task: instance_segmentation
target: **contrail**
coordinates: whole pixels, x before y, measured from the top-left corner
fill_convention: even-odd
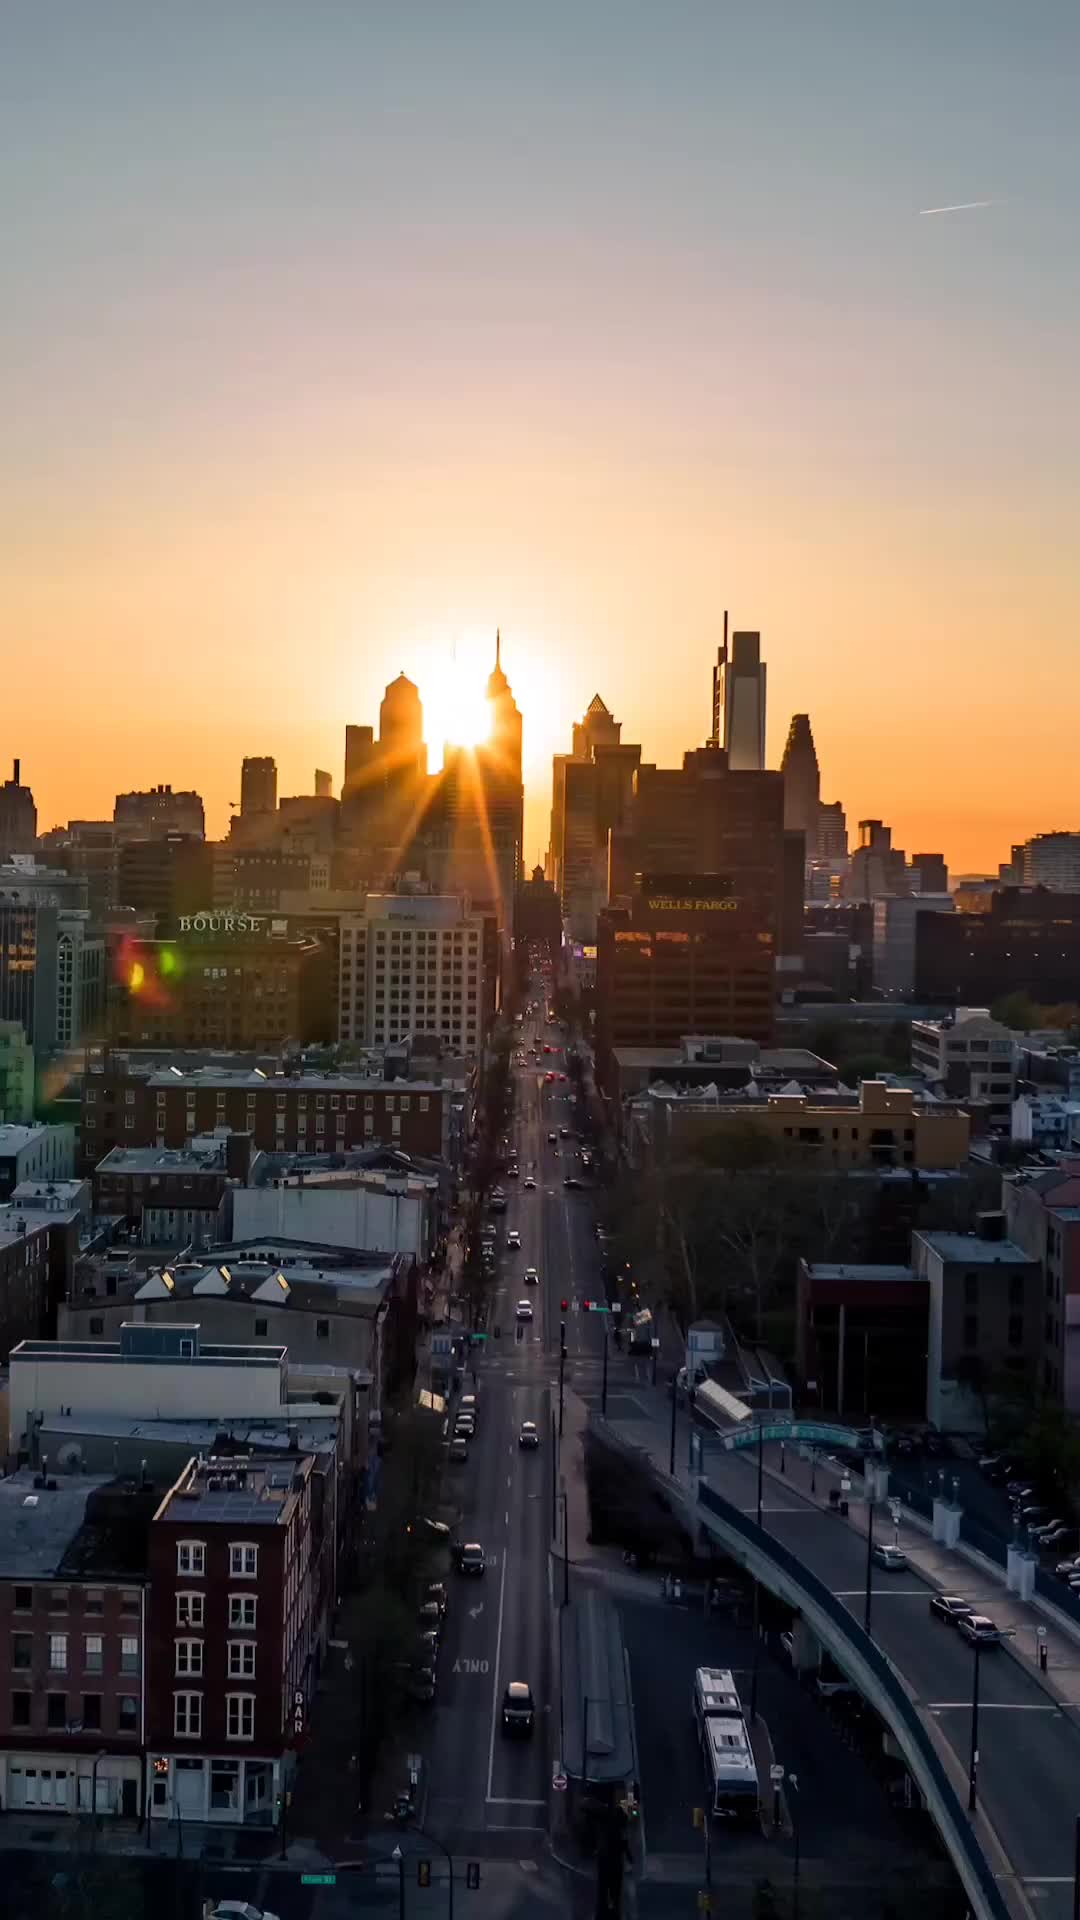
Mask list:
[[[994,200],[986,199],[972,202],[925,208],[919,210],[919,216],[950,214],[961,211],[983,209],[997,204]]]

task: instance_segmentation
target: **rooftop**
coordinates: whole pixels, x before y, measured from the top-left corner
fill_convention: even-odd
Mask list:
[[[284,1403],[277,1414],[259,1419],[248,1415],[231,1422],[217,1418],[161,1420],[95,1412],[46,1415],[40,1431],[52,1440],[77,1442],[90,1437],[187,1446],[189,1454],[212,1454],[226,1446],[233,1452],[321,1452],[334,1447],[339,1423],[338,1406],[304,1398]],[[359,1375],[358,1384],[370,1384],[370,1376]]]
[[[979,1264],[1012,1263],[1036,1267],[1039,1262],[1012,1241],[987,1239],[975,1233],[967,1234],[957,1232],[916,1230],[913,1238],[921,1240],[949,1263]]]
[[[245,1257],[245,1246],[225,1246],[215,1250],[218,1256],[213,1262],[186,1262],[146,1276],[131,1297],[143,1301],[158,1299],[191,1300],[194,1307],[201,1298],[229,1299],[298,1311],[342,1304],[354,1309],[379,1306],[393,1283],[396,1269],[393,1258],[372,1254],[367,1265],[360,1254],[349,1254],[336,1265],[333,1255],[341,1249],[309,1247],[299,1252],[297,1243],[277,1242],[278,1250],[288,1245],[294,1249],[285,1260],[277,1250],[270,1259],[256,1257],[256,1251],[268,1250],[266,1239],[244,1244],[253,1251]]]
[[[84,1524],[89,1496],[112,1483],[112,1475],[58,1475],[53,1486],[42,1485],[43,1477],[26,1468],[0,1480],[0,1577],[32,1579],[57,1575],[72,1541]]]
[[[15,1123],[0,1124],[0,1157],[13,1156],[46,1131],[44,1122],[25,1125]]]
[[[853,1280],[859,1282],[909,1282],[916,1278],[911,1265],[876,1263],[806,1263],[806,1272],[810,1278],[825,1281]]]
[[[287,1525],[315,1463],[308,1453],[286,1462],[255,1462],[246,1456],[230,1455],[201,1457],[189,1463],[154,1515],[155,1521],[183,1525],[196,1518],[201,1523],[225,1522],[249,1527]]]
[[[185,1070],[175,1067],[153,1067],[146,1076],[147,1085],[154,1089],[181,1085],[188,1089],[244,1089],[271,1088],[277,1093],[293,1090],[308,1092],[402,1091],[408,1093],[438,1092],[466,1076],[465,1066],[455,1064],[455,1069],[423,1078],[389,1079],[383,1074],[359,1070],[284,1072],[267,1073],[258,1068],[202,1066]]]

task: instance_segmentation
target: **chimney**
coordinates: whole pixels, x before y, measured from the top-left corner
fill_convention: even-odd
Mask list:
[[[21,762],[19,758],[15,758],[13,762],[13,782],[17,787],[20,783],[21,769]]]

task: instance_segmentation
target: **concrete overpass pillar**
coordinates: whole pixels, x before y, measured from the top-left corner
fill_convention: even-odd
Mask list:
[[[958,1546],[962,1508],[936,1496],[933,1503],[933,1517],[932,1536],[935,1541],[951,1548]]]
[[[801,1672],[809,1670],[816,1671],[821,1665],[822,1651],[820,1642],[816,1635],[801,1616],[797,1616],[793,1624],[792,1663],[796,1671]]]
[[[1017,1543],[1010,1543],[1007,1552],[1007,1589],[1025,1601],[1030,1601],[1034,1591],[1035,1558]]]

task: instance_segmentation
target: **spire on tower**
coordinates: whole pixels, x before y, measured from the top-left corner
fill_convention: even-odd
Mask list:
[[[497,627],[496,643],[495,668],[497,672],[500,668],[501,662],[500,658],[501,650],[501,630]]]

